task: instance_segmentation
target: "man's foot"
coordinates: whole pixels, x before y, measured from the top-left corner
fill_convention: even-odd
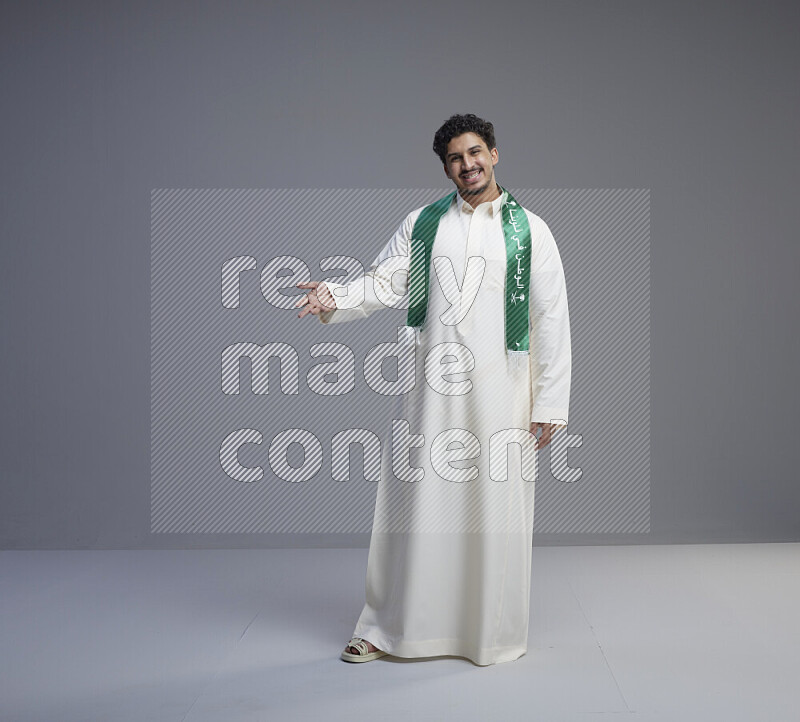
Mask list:
[[[366,640],[363,640],[366,645],[367,649],[367,653],[378,651],[376,647],[370,642]],[[360,654],[359,649],[352,645],[348,645],[345,650],[352,654]]]
[[[353,637],[350,641],[341,655],[342,660],[354,662],[366,662],[388,654],[377,648],[370,642],[360,637]]]

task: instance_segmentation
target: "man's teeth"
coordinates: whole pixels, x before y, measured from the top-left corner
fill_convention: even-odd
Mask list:
[[[470,178],[475,177],[481,172],[479,171],[475,171],[464,175],[464,178]]]

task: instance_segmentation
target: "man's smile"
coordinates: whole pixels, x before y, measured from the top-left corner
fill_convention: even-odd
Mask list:
[[[462,179],[467,180],[467,181],[477,179],[481,173],[481,169],[477,169],[461,175]]]

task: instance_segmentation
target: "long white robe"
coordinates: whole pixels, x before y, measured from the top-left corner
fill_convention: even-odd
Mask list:
[[[471,290],[462,286],[469,256],[485,258],[486,270],[465,318],[451,326],[440,318],[451,307],[432,263],[427,319],[415,345],[415,386],[401,398],[406,433],[422,436],[420,448],[384,444],[366,577],[366,601],[353,634],[398,657],[464,656],[480,666],[515,660],[527,652],[535,480],[530,461],[535,456],[528,432],[531,421],[567,424],[571,369],[571,350],[566,286],[560,255],[548,226],[540,217],[525,209],[531,227],[530,356],[507,356],[504,330],[506,257],[501,208],[505,194],[474,209],[458,195],[440,221],[431,258],[449,258],[465,298]],[[318,315],[323,324],[347,322],[363,318],[391,303],[392,294],[407,294],[411,234],[422,207],[409,214],[365,275],[347,284],[327,283],[337,301],[337,309]],[[515,442],[490,455],[490,437],[498,435]],[[475,361],[465,365],[439,366],[471,354]],[[425,358],[433,382],[439,369],[438,385],[425,380]],[[454,290],[444,274],[442,282],[452,299]],[[472,386],[453,386],[468,379]],[[461,395],[448,395],[456,387]]]

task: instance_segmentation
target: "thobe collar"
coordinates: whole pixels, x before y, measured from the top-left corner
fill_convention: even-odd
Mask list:
[[[469,213],[473,213],[475,210],[470,203],[464,200],[459,192],[456,192],[457,208],[459,214],[463,212]],[[490,214],[493,218],[500,210],[500,208],[506,197],[507,193],[502,187],[500,187],[502,192],[500,196],[491,202]]]

